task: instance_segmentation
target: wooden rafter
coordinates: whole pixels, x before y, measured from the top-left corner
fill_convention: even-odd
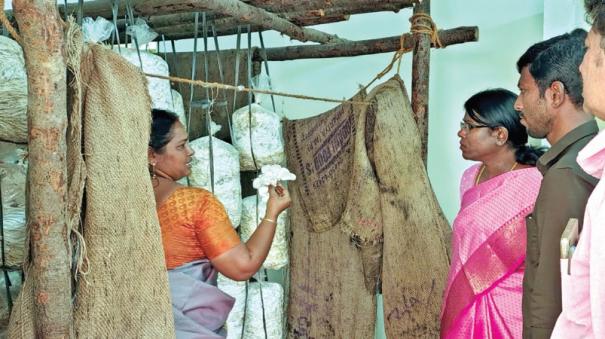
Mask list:
[[[194,21],[189,22],[177,23],[172,25],[158,26],[153,22],[149,23],[153,30],[157,32],[160,36],[155,40],[161,40],[161,35],[164,35],[167,40],[175,40],[191,38],[194,36],[195,28]],[[218,37],[220,36],[236,34],[238,25],[242,25],[236,19],[228,17],[222,17],[207,21],[207,27],[214,26]],[[333,16],[311,17],[301,17],[293,16],[287,18],[291,21],[301,26],[307,26],[330,23],[344,21],[348,20],[348,16]],[[121,20],[118,24],[118,28],[121,33],[122,41],[124,41],[123,35],[125,24],[125,20]],[[267,30],[252,24],[251,29],[253,32]],[[199,21],[198,26],[200,33],[203,26]],[[159,23],[163,23],[163,18]]]
[[[277,48],[269,48],[265,50],[268,61],[282,61],[300,59],[344,57],[374,54],[389,52],[393,52],[399,49],[401,44],[400,41],[401,36],[394,36],[385,38],[323,45],[305,45]],[[478,41],[478,27],[473,26],[471,27],[461,27],[439,31],[439,37],[444,47],[451,45],[474,41]],[[411,33],[403,34],[403,45],[406,50],[414,47],[415,39]],[[260,49],[254,56],[254,60],[261,60]]]
[[[150,14],[161,13],[174,13],[190,11],[209,11],[219,14],[230,16],[245,24],[252,24],[265,29],[272,29],[280,32],[294,39],[304,42],[310,41],[324,43],[342,42],[344,40],[334,35],[331,35],[317,30],[298,26],[289,21],[263,9],[249,5],[238,0],[196,0],[183,3],[174,3],[174,1],[160,0],[149,0],[139,4],[136,8],[139,11]]]
[[[412,7],[418,0],[332,0],[328,1],[324,0],[242,0],[246,4],[260,8],[275,14],[300,11],[334,11],[342,10],[342,14],[354,14],[381,11],[389,11],[398,12],[400,9]],[[108,19],[112,17],[111,6],[111,1],[107,0],[84,1],[83,8],[84,15],[94,17],[100,16]],[[141,6],[148,2],[145,0],[132,0],[135,14],[144,17],[148,17],[159,13],[151,13],[145,12],[145,7]],[[78,7],[78,3],[67,3],[67,13],[76,13]],[[118,15],[123,17],[126,12],[126,8],[125,1],[121,1],[119,6]],[[191,0],[174,0],[170,1],[164,1],[165,3],[184,4],[191,3]],[[61,14],[64,13],[65,7],[61,0],[58,7]],[[174,12],[163,12],[158,15],[167,15],[174,14]]]

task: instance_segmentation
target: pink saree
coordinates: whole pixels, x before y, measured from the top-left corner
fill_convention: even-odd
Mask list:
[[[520,338],[522,334],[522,285],[526,245],[525,217],[532,212],[542,178],[537,168],[527,168],[506,173],[474,186],[474,182],[480,166],[476,164],[464,172],[461,182],[461,209],[453,223],[452,246],[452,260],[443,302],[441,320],[441,338]]]

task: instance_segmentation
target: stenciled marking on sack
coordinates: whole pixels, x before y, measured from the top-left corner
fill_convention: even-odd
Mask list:
[[[350,140],[355,131],[354,121],[354,117],[351,115],[345,119],[323,143],[316,151],[313,157],[314,170],[320,174],[333,165],[336,159],[342,152],[351,147]]]

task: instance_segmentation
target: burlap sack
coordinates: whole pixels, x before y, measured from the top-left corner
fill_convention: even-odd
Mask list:
[[[292,233],[290,255],[290,273],[291,281],[289,289],[288,314],[288,338],[357,338],[362,339],[373,338],[376,308],[374,292],[366,289],[363,283],[361,260],[355,245],[350,242],[350,237],[336,227],[321,233],[309,231],[308,219],[300,203],[300,184],[297,180],[289,184],[293,202],[289,212],[291,217]]]
[[[82,53],[82,81],[87,85],[84,94],[83,109],[84,151],[87,172],[84,232],[89,262],[89,272],[85,279],[80,279],[77,288],[74,315],[74,328],[77,337],[110,337],[165,338],[174,336],[173,320],[159,226],[156,214],[154,197],[147,170],[147,146],[150,128],[150,100],[147,94],[145,80],[140,72],[117,54],[101,46],[93,45]]]
[[[450,228],[442,213],[431,187],[421,157],[419,133],[403,83],[398,76],[373,89],[367,99],[375,103],[377,112],[371,149],[381,190],[381,206],[384,224],[384,241],[382,285],[382,291],[384,299],[384,315],[387,338],[439,338],[439,319],[441,300],[449,265],[449,238]]]
[[[301,198],[299,202],[306,214],[312,232],[322,232],[337,226],[350,236],[350,240],[360,248],[366,287],[369,291],[375,291],[380,271],[382,232],[382,220],[377,180],[366,151],[366,114],[374,108],[367,105],[352,104],[346,103],[318,116],[308,119],[286,122],[286,146],[289,159],[289,168],[297,175]],[[360,91],[352,100],[362,102],[366,93]]]

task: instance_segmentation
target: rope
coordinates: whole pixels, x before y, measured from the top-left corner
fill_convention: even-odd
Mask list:
[[[413,15],[410,19],[412,25],[411,30],[412,33],[426,34],[430,36],[431,42],[439,48],[443,48],[444,47],[439,37],[437,27],[430,15],[423,13],[418,13]],[[426,23],[428,20],[428,24]]]
[[[22,40],[20,36],[16,31],[6,16],[4,10],[4,6],[5,2],[4,0],[0,0],[0,8],[2,9],[0,12],[0,23],[6,28],[13,38],[16,41],[21,45],[23,45]]]
[[[443,48],[443,45],[439,37],[437,27],[430,15],[423,13],[419,13],[413,15],[409,20],[411,24],[411,32],[414,34],[425,34],[429,35],[432,43],[439,48]],[[400,67],[403,55],[413,50],[415,47],[407,48],[404,47],[404,38],[405,34],[402,34],[400,38],[400,48],[395,53],[389,64],[380,72],[365,86],[362,88],[365,90],[377,80],[381,78],[392,70],[393,66],[397,61],[397,73],[400,73]]]
[[[365,105],[369,105],[369,103],[359,101],[343,100],[322,97],[318,97],[295,94],[266,90],[249,88],[242,86],[235,86],[213,82],[207,82],[199,80],[193,80],[177,77],[158,75],[156,74],[144,73],[145,76],[168,80],[175,82],[180,82],[189,84],[193,86],[198,86],[206,88],[215,88],[217,89],[257,93],[288,97],[306,100],[322,101],[327,102],[344,103]]]

